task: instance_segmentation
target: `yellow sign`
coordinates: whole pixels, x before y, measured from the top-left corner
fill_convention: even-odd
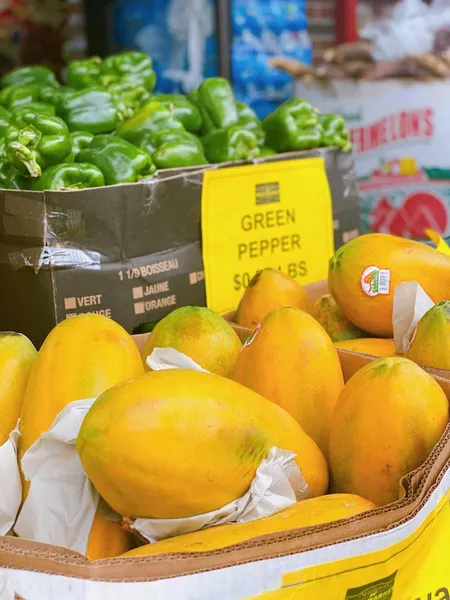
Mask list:
[[[257,272],[267,267],[277,268],[293,277],[302,284],[319,281],[327,277],[329,260],[334,251],[333,234],[332,203],[323,158],[310,158],[220,169],[206,172],[204,176],[202,198],[202,233],[207,303],[210,308],[220,313],[235,309],[246,287]]]

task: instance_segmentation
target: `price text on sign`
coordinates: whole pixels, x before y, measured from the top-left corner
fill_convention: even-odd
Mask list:
[[[266,267],[277,268],[293,277],[303,285],[327,278],[328,262],[334,251],[333,236],[332,203],[323,158],[309,158],[221,169],[205,172],[202,195],[202,231],[207,303],[210,308],[221,313],[233,310],[237,305],[243,292],[255,274]]]

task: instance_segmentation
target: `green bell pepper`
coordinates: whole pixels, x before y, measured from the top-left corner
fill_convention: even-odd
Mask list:
[[[349,140],[349,134],[343,116],[336,114],[327,114],[319,116],[319,121],[323,131],[321,145],[327,147],[337,147],[346,151],[351,148],[351,144]]]
[[[106,86],[112,83],[117,83],[128,84],[135,87],[140,86],[144,87],[148,92],[152,92],[155,86],[156,80],[156,76],[151,58],[147,54],[137,51],[127,51],[108,56],[101,65],[102,79],[102,84]]]
[[[86,131],[75,131],[70,133],[70,136],[72,144],[72,149],[71,156],[73,157],[73,161],[81,150],[89,147],[91,143],[95,136],[91,133]],[[73,162],[71,161],[66,161],[67,162]]]
[[[149,136],[159,130],[166,129],[172,129],[184,130],[182,123],[177,119],[171,111],[158,102],[150,102],[144,106],[130,119],[118,125],[116,132],[119,136],[138,146],[146,139],[149,140]]]
[[[30,188],[30,180],[17,171],[10,163],[6,156],[4,138],[0,142],[0,189],[23,189],[25,190]]]
[[[54,106],[58,106],[60,102],[63,97],[71,95],[78,90],[71,87],[64,86],[54,87],[49,86],[41,88],[40,99],[43,102],[54,105]]]
[[[99,135],[94,138],[89,147],[80,151],[76,158],[76,162],[89,163],[95,165],[102,171],[107,185],[112,185],[120,183],[135,182],[140,179],[152,175],[156,170],[149,155],[125,140],[115,135]]]
[[[149,102],[151,97],[148,91],[142,86],[133,86],[128,83],[124,84],[124,83],[111,83],[106,89],[113,95],[118,105],[123,107],[125,118],[130,118],[141,108],[147,103]]]
[[[218,77],[213,77],[203,81],[199,87],[187,96],[199,109],[201,113],[203,121],[202,133],[207,134],[211,132],[215,129],[221,129],[237,123],[238,119],[238,113],[234,94],[230,83],[225,79]]]
[[[155,131],[144,136],[139,143],[139,148],[151,155],[164,144],[175,141],[186,144],[194,145],[197,149],[199,153],[204,154],[203,147],[200,139],[195,135],[184,130],[176,129],[163,129]]]
[[[202,105],[200,101],[200,97],[198,89],[192,91],[188,93],[187,97],[190,102],[197,107],[200,113],[202,123],[200,131],[200,135],[206,135],[218,129],[213,122],[208,112]]]
[[[316,137],[321,134],[321,128],[319,124],[319,116],[310,103],[300,98],[293,98],[285,102],[263,120],[263,126],[266,136],[266,142],[268,146],[273,148],[278,152],[285,152],[310,149]],[[316,145],[320,145],[320,138],[319,141]]]
[[[49,116],[55,116],[55,108],[52,104],[34,101],[27,104],[18,106],[12,110],[12,114],[14,115],[24,110],[29,111],[40,114],[45,114]]]
[[[271,148],[267,146],[263,146],[261,147],[260,148],[260,152],[259,156],[262,157],[267,157],[272,156],[277,154],[277,152]]]
[[[199,132],[202,126],[202,118],[198,107],[185,96],[181,94],[159,94],[152,97],[152,101],[157,101],[167,108],[172,111],[175,117],[179,119],[187,131],[195,133]]]
[[[102,59],[96,55],[87,59],[72,61],[67,68],[67,83],[69,87],[79,90],[101,85]]]
[[[65,189],[78,189],[98,187],[105,185],[104,177],[100,169],[93,165],[88,163],[72,163],[64,163],[52,166],[45,170],[39,178],[33,181],[32,189],[37,191]]]
[[[21,190],[26,190],[30,189],[30,180],[23,175],[12,166],[7,159],[0,158],[0,189]]]
[[[0,138],[4,137],[6,133],[11,118],[11,114],[8,110],[1,106],[0,107]]]
[[[94,134],[109,133],[113,132],[121,121],[124,119],[124,112],[123,108],[119,106],[116,100],[110,92],[100,87],[93,87],[67,94],[61,97],[59,104],[57,106],[57,112],[67,124],[71,131],[79,130],[88,131]]]
[[[162,129],[153,132],[151,135],[151,140],[155,148],[158,148],[167,142],[177,141],[181,143],[189,143],[197,148],[203,154],[203,146],[200,139],[195,135],[187,131],[176,129]]]
[[[149,155],[151,156],[156,149],[157,149],[154,143],[153,143],[151,134],[146,134],[141,137],[139,143],[134,144]]]
[[[48,85],[53,86],[57,86],[59,85],[53,72],[48,68],[41,66],[29,66],[27,67],[20,67],[15,69],[4,75],[0,81],[0,87],[4,88],[15,85],[22,85],[33,84],[35,83],[41,86]]]
[[[208,161],[205,156],[202,149],[199,148],[198,144],[194,141],[176,139],[168,141],[159,146],[157,150],[152,155],[152,160],[158,169],[177,168],[208,164]]]
[[[236,101],[236,103],[238,114],[238,124],[245,128],[254,132],[258,140],[258,144],[260,147],[264,146],[265,140],[265,133],[263,129],[261,121],[258,118],[255,112],[249,106],[242,102]]]
[[[71,153],[71,140],[67,126],[60,118],[40,114],[24,110],[12,116],[5,138],[5,149],[7,158],[11,164],[18,170],[33,177],[39,177],[43,169],[63,161]]]
[[[205,154],[210,163],[218,163],[232,161],[247,160],[259,156],[260,152],[257,138],[254,132],[248,130],[239,125],[232,125],[230,127],[218,130],[202,138]]]
[[[30,103],[31,102],[40,101],[41,95],[41,89],[39,85],[35,84],[29,84],[25,85],[17,84],[16,85],[12,85],[0,91],[0,104],[7,108],[8,110],[12,110],[16,108]]]

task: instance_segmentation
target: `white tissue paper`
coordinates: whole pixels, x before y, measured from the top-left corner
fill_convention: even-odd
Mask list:
[[[0,495],[0,535],[6,535],[12,528],[16,519],[22,499],[22,487],[20,473],[17,458],[18,439],[20,435],[17,424],[16,428],[11,432],[8,439],[0,448],[0,485],[2,492]]]
[[[22,468],[25,478],[30,481],[29,493],[17,520],[14,530],[18,536],[35,541],[62,546],[82,553],[86,552],[91,528],[100,497],[88,479],[84,471],[76,449],[76,439],[83,420],[95,399],[87,399],[70,403],[57,417],[48,432],[42,435],[29,449],[22,458]]]
[[[131,528],[138,532],[150,542],[154,542],[163,539],[228,523],[246,522],[270,516],[283,510],[300,500],[310,498],[310,490],[295,460],[296,455],[289,451],[273,447],[270,451],[267,458],[262,461],[247,493],[238,499],[217,510],[191,517],[175,519],[137,519],[131,524]]]
[[[191,370],[209,373],[188,356],[172,348],[155,348],[146,360],[147,364],[151,370],[156,371],[165,370],[180,369]]]
[[[393,317],[393,323],[394,339],[397,353],[404,354],[409,347],[414,330],[417,324],[420,320],[435,304],[416,281],[404,282],[396,286],[394,292]]]
[[[0,600],[15,600],[16,597],[10,577],[6,569],[0,569]]]

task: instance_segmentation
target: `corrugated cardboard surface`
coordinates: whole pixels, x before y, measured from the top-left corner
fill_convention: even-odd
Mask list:
[[[225,164],[192,169],[163,171],[151,181],[83,190],[37,192],[0,190],[0,279],[2,286],[0,297],[0,330],[14,330],[27,334],[38,347],[53,326],[71,315],[95,311],[113,318],[131,332],[142,323],[157,321],[179,305],[206,305],[201,244],[200,216],[202,183],[205,170],[232,166]],[[323,156],[333,201],[336,248],[359,232],[359,206],[354,177],[352,155],[333,149],[320,149],[312,152],[294,153],[257,161],[262,162]]]

